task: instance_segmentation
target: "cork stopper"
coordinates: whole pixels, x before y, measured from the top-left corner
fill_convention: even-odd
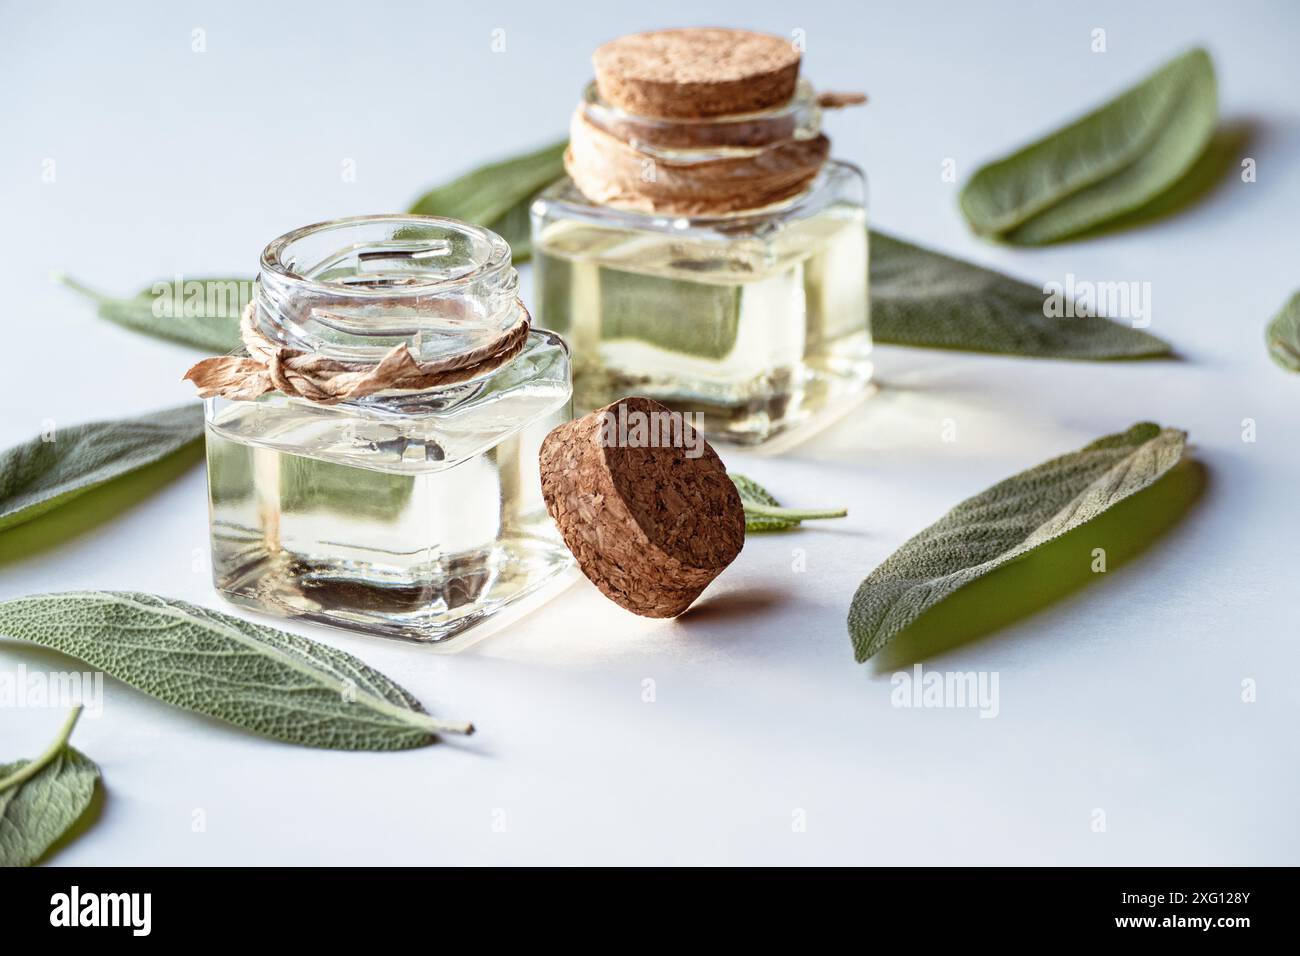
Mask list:
[[[744,543],[744,515],[740,497],[717,454],[681,415],[651,399],[634,397],[622,400],[555,428],[544,441],[540,453],[542,488],[547,508],[585,575],[609,598],[630,611],[648,617],[672,617],[684,612],[706,587],[739,553]]]
[[[689,28],[658,31],[625,36],[598,47],[593,56],[597,88],[603,100],[629,113],[642,116],[690,119],[761,112],[788,102],[794,96],[800,64],[800,53],[789,39],[741,30],[714,28]]]

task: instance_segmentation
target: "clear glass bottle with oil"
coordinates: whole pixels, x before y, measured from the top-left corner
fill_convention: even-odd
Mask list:
[[[867,192],[864,174],[851,164],[830,159],[803,193],[773,206],[718,216],[676,218],[590,202],[567,176],[544,191],[533,204],[534,300],[539,323],[564,335],[573,351],[577,405],[596,408],[629,393],[652,397],[678,409],[701,414],[710,438],[758,444],[847,403],[867,389],[872,373],[868,294]],[[818,135],[821,112],[810,87],[801,82],[794,101],[765,113],[688,122],[629,116],[600,101],[593,85],[582,105],[588,118],[631,139],[647,157],[671,157],[674,162],[706,162],[718,156],[759,155],[775,141]],[[652,146],[643,140],[693,142],[694,147]]]
[[[568,349],[558,335],[533,329],[521,353],[496,368],[462,383],[423,391],[388,391],[330,406],[271,392],[251,402],[211,398],[205,406],[214,583],[230,601],[256,609],[358,630],[441,643],[523,599],[538,597],[565,578],[572,561],[544,507],[538,471],[538,449],[547,432],[572,416]],[[364,365],[404,341],[420,361],[467,349],[518,320],[517,278],[506,242],[485,229],[450,220],[395,215],[341,220],[304,228],[273,241],[263,253],[255,294],[256,321],[263,336],[291,348]]]

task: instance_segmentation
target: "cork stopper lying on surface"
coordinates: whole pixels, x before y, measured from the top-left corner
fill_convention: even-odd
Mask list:
[[[800,53],[789,39],[741,30],[714,28],[686,28],[627,35],[598,47],[593,56],[597,88],[603,100],[629,113],[643,116],[690,119],[759,112],[779,106],[793,97],[800,66]]]
[[[744,514],[740,497],[717,454],[679,414],[648,398],[627,398],[555,428],[544,441],[540,453],[542,488],[547,508],[584,574],[608,597],[631,612],[650,617],[672,617],[682,613],[740,552],[744,541]]]

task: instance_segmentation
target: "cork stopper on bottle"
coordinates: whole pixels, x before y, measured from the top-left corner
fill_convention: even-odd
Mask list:
[[[644,398],[627,398],[555,428],[544,441],[540,453],[542,488],[546,506],[582,571],[607,597],[634,613],[650,617],[672,617],[682,613],[740,552],[744,541],[744,515],[740,497],[717,454],[683,418],[660,403]]]
[[[603,100],[629,113],[649,117],[691,119],[760,112],[788,102],[794,94],[800,65],[800,53],[789,39],[741,30],[714,28],[689,28],[658,31],[625,36],[598,47],[593,56],[597,88]]]

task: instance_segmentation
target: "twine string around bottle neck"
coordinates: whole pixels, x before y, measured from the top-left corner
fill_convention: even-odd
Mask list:
[[[484,345],[432,360],[418,361],[405,342],[396,345],[376,362],[344,361],[285,346],[268,338],[257,325],[255,302],[250,302],[241,315],[240,333],[248,354],[205,358],[190,368],[183,378],[196,384],[200,398],[219,396],[234,400],[251,400],[272,391],[327,406],[389,390],[418,391],[461,383],[490,371],[513,359],[525,348],[532,320],[522,302],[518,302],[518,320]]]

